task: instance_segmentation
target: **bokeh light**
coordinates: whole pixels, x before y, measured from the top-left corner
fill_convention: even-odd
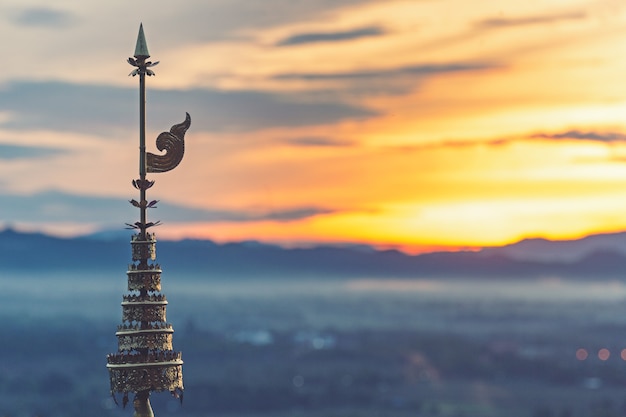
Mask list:
[[[609,359],[610,355],[610,351],[606,348],[603,348],[598,351],[598,358],[603,361],[605,361]]]

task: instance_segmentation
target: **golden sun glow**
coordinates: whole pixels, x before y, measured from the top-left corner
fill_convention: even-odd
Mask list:
[[[470,3],[454,0],[427,2],[392,0],[384,2],[358,1],[322,6],[299,2],[270,16],[222,14],[222,6],[195,4],[216,21],[191,24],[172,40],[154,29],[165,15],[143,22],[154,58],[163,61],[149,81],[148,123],[151,136],[169,128],[169,103],[159,108],[157,104],[170,99],[193,116],[184,163],[174,173],[157,177],[156,197],[178,205],[180,215],[160,230],[162,237],[203,237],[221,241],[250,239],[294,245],[322,242],[358,242],[413,251],[504,244],[526,237],[567,238],[626,229],[626,58],[619,53],[626,42],[626,3],[581,1],[507,2],[492,0]],[[70,194],[122,198],[135,167],[134,156],[126,152],[137,133],[104,104],[89,111],[108,115],[102,131],[70,129],[82,120],[60,123],[51,115],[1,108],[0,144],[55,149],[46,159],[45,175],[36,175],[40,160],[9,156],[0,167],[5,192],[24,195],[53,189]],[[118,50],[111,47],[86,50],[81,62],[53,59],[47,68],[49,79],[74,85],[102,83],[107,94],[122,97],[137,86]],[[15,87],[17,77],[41,81],[33,66],[9,60],[2,76],[2,93],[15,95],[12,105],[19,106],[23,91]],[[45,39],[50,42],[72,43],[97,29],[71,25]],[[0,34],[26,40],[41,39],[37,30],[21,28],[0,28]],[[121,16],[122,4],[98,4],[102,16]],[[81,230],[89,225],[74,224],[70,218],[42,228]],[[50,45],[32,45],[36,52],[49,57]],[[135,25],[128,34],[111,34],[117,42],[135,35]],[[97,53],[107,56],[102,66],[93,66]],[[95,166],[110,173],[105,183]],[[88,13],[90,9],[78,5],[75,13]],[[108,63],[114,53],[120,64]],[[169,4],[163,12],[175,12]]]

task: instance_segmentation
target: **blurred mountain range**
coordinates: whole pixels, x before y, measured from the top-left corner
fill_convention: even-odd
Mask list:
[[[378,250],[364,245],[344,246],[325,246],[289,249],[253,241],[221,244],[206,240],[158,241],[157,246],[157,260],[164,270],[206,277],[236,276],[257,277],[287,277],[291,276],[328,277],[451,277],[513,278],[532,277],[616,278],[626,277],[626,232],[594,235],[574,240],[527,239],[511,245],[485,248],[477,251],[442,252],[411,255],[395,250]],[[0,232],[0,270],[13,271],[83,271],[87,274],[93,270],[121,273],[130,261],[130,233],[105,233],[73,238],[62,238],[36,233],[24,233],[8,228]]]
[[[530,239],[526,239],[511,245],[483,249],[482,253],[489,255],[495,254],[507,257],[511,259],[522,260],[552,262],[575,262],[596,252],[612,252],[624,255],[626,252],[626,232],[619,233],[598,234],[571,240],[560,240],[554,241],[540,238]]]

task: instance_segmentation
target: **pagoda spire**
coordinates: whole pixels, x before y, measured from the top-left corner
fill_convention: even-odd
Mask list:
[[[128,294],[123,296],[122,307],[122,321],[117,330],[118,352],[107,355],[107,359],[112,395],[122,393],[124,407],[128,402],[128,394],[134,394],[134,417],[154,417],[149,398],[152,391],[169,391],[182,402],[183,387],[182,372],[182,354],[173,350],[173,326],[166,322],[166,307],[168,303],[161,291],[161,266],[153,262],[156,258],[156,235],[147,231],[161,222],[147,222],[147,209],[156,207],[157,200],[148,202],[146,194],[155,182],[147,179],[147,173],[166,172],[176,167],[182,159],[184,151],[184,136],[191,123],[189,113],[182,123],[172,126],[169,132],[163,132],[157,137],[156,146],[159,151],[165,151],[164,156],[146,152],[145,137],[146,125],[145,110],[145,78],[155,74],[150,68],[159,63],[146,61],[150,57],[142,25],[140,25],[134,57],[127,60],[135,69],[128,75],[139,76],[139,178],[132,181],[133,186],[139,191],[139,201],[133,199],[129,202],[140,210],[139,221],[126,225],[137,232],[131,237],[132,261],[127,270]]]

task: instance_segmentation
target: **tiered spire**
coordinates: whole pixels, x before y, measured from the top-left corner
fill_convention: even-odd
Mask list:
[[[131,237],[132,261],[127,272],[129,294],[125,295],[122,302],[122,323],[117,330],[118,351],[107,356],[107,367],[109,371],[112,395],[123,393],[123,404],[128,403],[128,393],[134,393],[135,417],[154,417],[148,397],[152,391],[168,391],[182,400],[183,389],[181,352],[174,352],[172,341],[174,329],[166,321],[167,300],[161,292],[161,269],[159,264],[153,262],[156,258],[156,235],[146,230],[160,222],[147,222],[147,209],[156,207],[157,200],[147,202],[146,193],[155,183],[145,177],[147,173],[166,172],[176,167],[181,161],[184,151],[184,135],[190,124],[190,117],[187,113],[185,121],[172,127],[170,131],[161,133],[157,138],[156,144],[159,151],[165,151],[164,156],[145,152],[145,77],[155,74],[149,68],[157,64],[145,60],[150,58],[142,24],[139,31],[134,57],[127,60],[135,68],[130,75],[139,75],[140,87],[140,135],[139,178],[132,181],[133,186],[139,190],[139,201],[133,199],[129,202],[140,210],[140,220],[127,226],[137,232]]]

